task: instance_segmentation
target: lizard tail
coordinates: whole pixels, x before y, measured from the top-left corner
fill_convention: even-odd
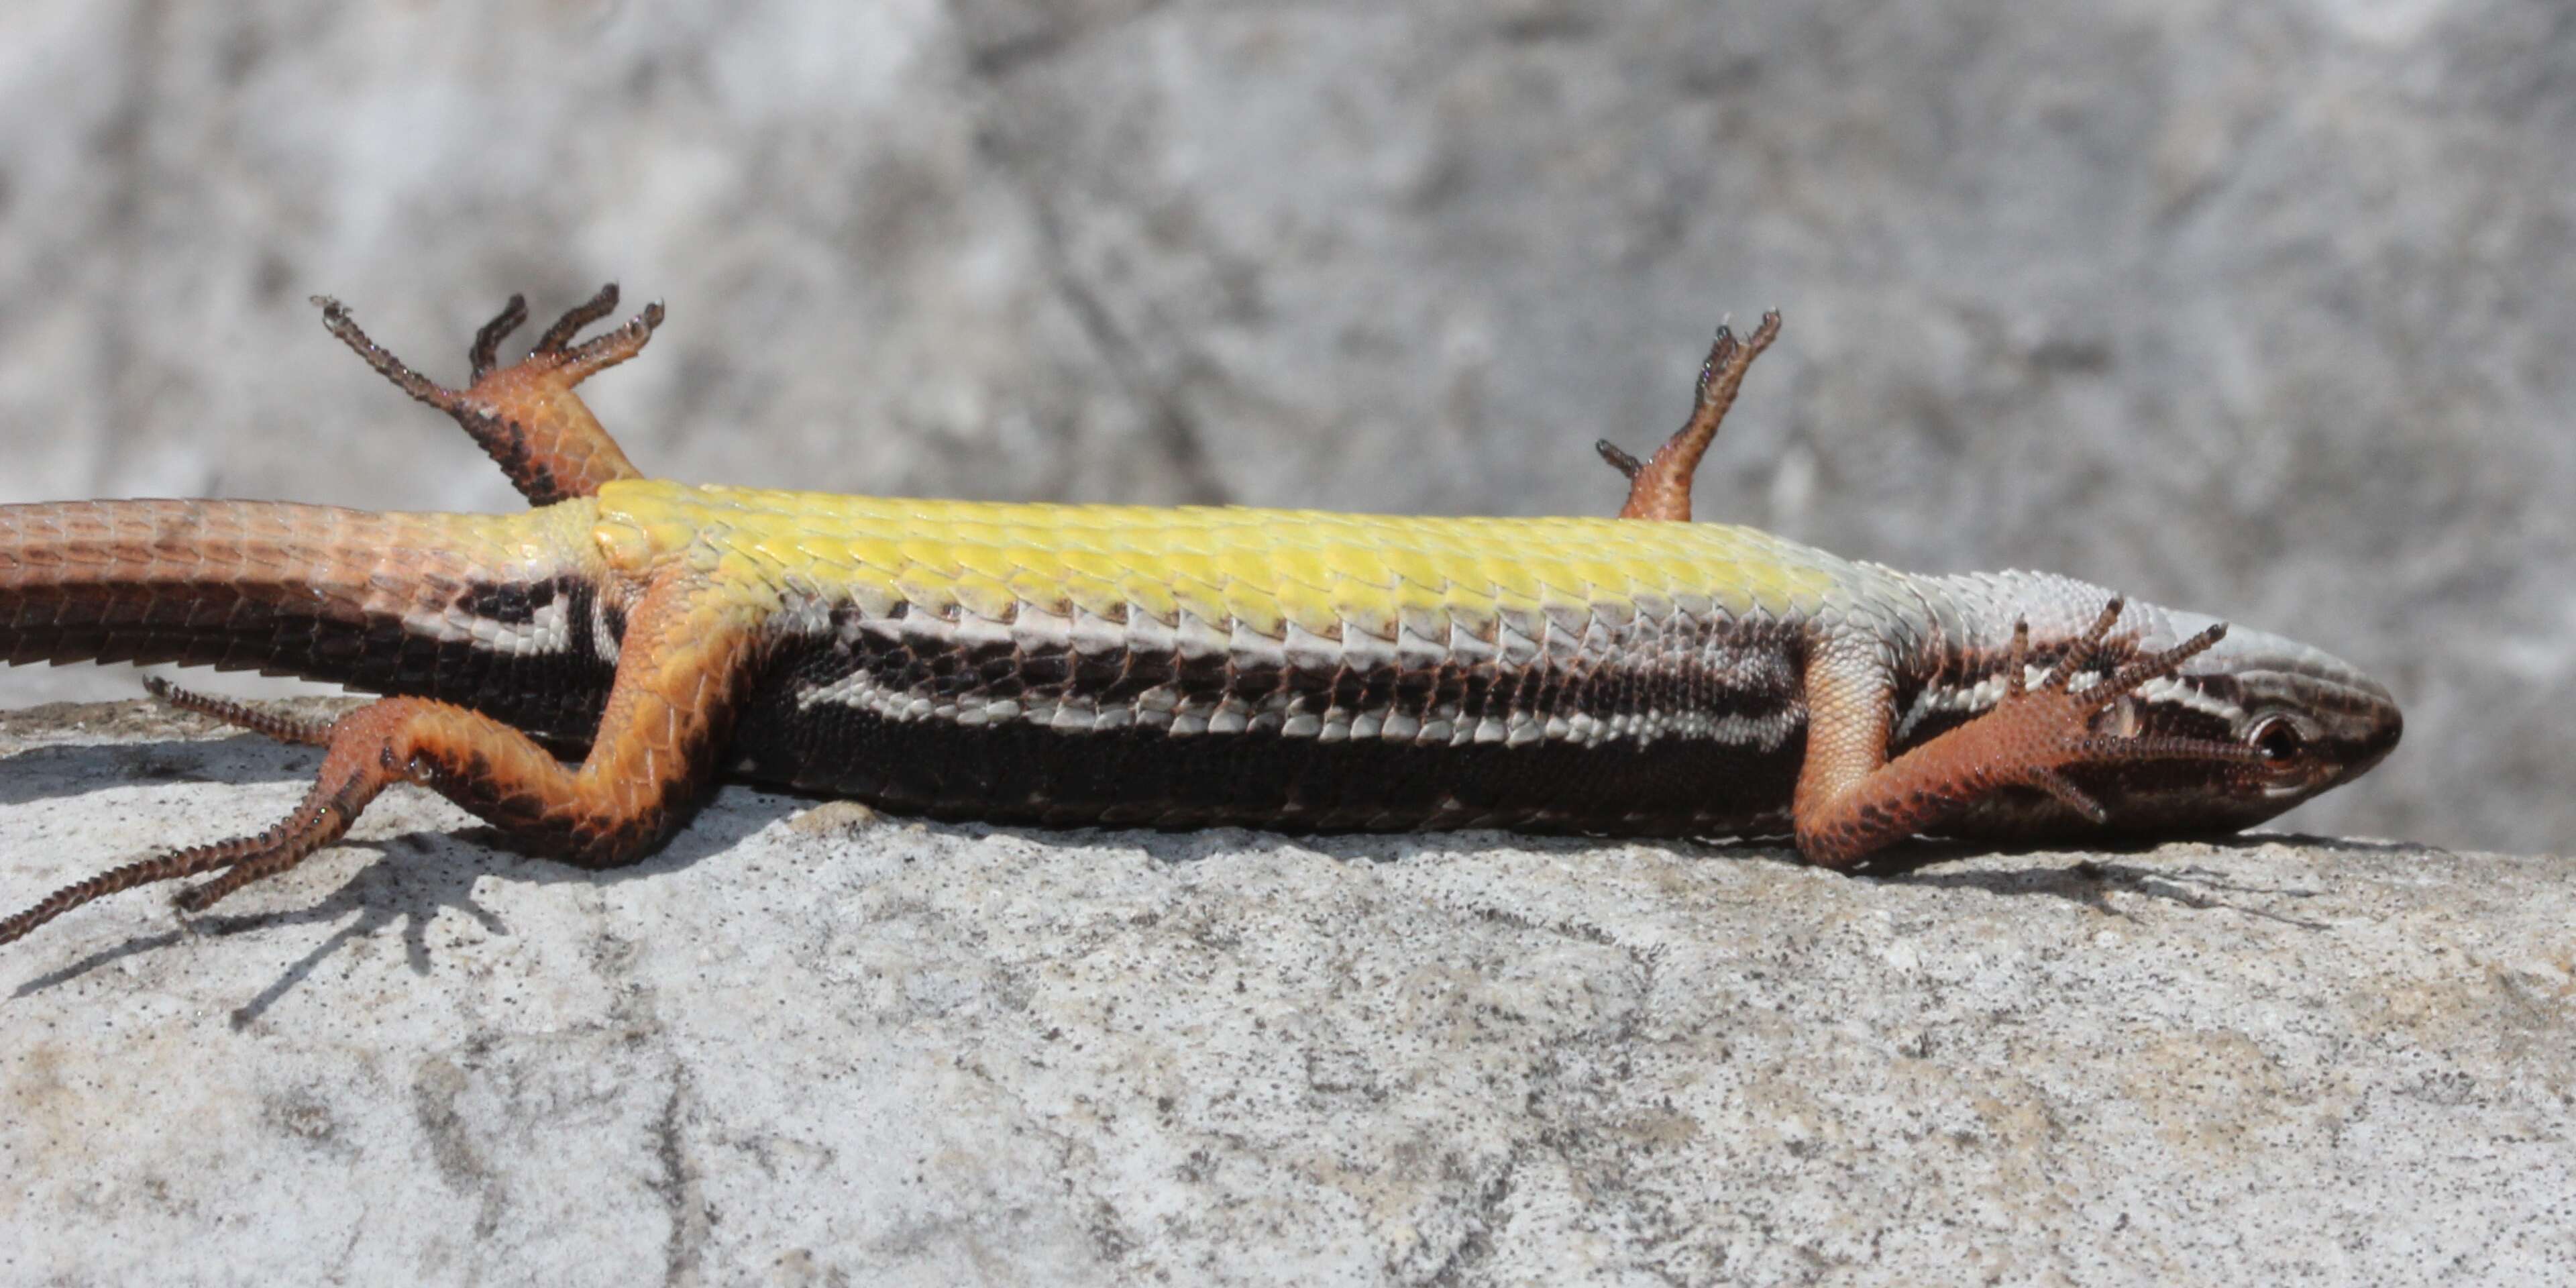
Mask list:
[[[248,669],[502,710],[529,729],[583,732],[595,721],[615,657],[615,606],[600,604],[587,538],[592,502],[577,501],[509,517],[386,513],[297,504],[206,500],[71,501],[0,506],[0,661],[169,663]]]

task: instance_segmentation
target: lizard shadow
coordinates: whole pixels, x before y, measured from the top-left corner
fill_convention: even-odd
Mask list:
[[[934,823],[964,836],[998,835],[1054,846],[1128,842],[1119,838],[1145,838],[1159,865],[1187,867],[1229,853],[1297,851],[1319,854],[1338,862],[1384,864],[1414,858],[1477,853],[1505,847],[1531,853],[1578,855],[1609,845],[1655,849],[1677,858],[1691,858],[1725,846],[1674,838],[1644,837],[1593,837],[1560,833],[1520,833],[1498,830],[1470,830],[1439,832],[1386,832],[1268,829],[1235,825],[1169,828],[1083,825],[1055,826],[951,819]],[[1797,860],[1787,843],[1740,842],[1743,857]]]
[[[131,938],[24,982],[13,993],[21,998],[64,984],[126,959],[192,943],[286,926],[333,925],[336,929],[231,1014],[236,1030],[254,1022],[343,947],[400,923],[408,965],[415,974],[427,974],[432,963],[426,928],[441,909],[455,908],[474,918],[492,935],[508,935],[507,923],[473,898],[473,885],[488,867],[441,853],[443,836],[431,833],[411,833],[381,840],[342,842],[338,848],[375,851],[377,856],[320,899],[300,907],[253,913],[208,912],[184,917],[176,928]]]
[[[236,1029],[253,1023],[341,949],[399,925],[410,970],[425,975],[434,963],[427,929],[441,911],[452,908],[473,918],[492,936],[509,935],[507,922],[475,898],[475,887],[487,876],[510,882],[603,884],[668,873],[725,850],[803,805],[795,799],[726,785],[721,807],[702,810],[665,845],[625,868],[591,869],[516,853],[500,843],[496,830],[478,824],[339,843],[334,849],[373,850],[377,855],[324,896],[302,907],[238,914],[215,910],[189,917],[179,927],[128,939],[26,981],[12,992],[20,998],[77,980],[105,966],[193,941],[289,926],[326,925],[336,928],[231,1015]],[[320,753],[243,735],[225,739],[37,748],[0,761],[0,805],[79,795],[117,784],[250,783],[309,779]],[[123,859],[101,855],[101,870]]]
[[[2303,929],[2328,930],[2330,924],[2292,915],[2267,904],[2320,897],[2330,892],[2306,886],[2254,884],[2221,868],[2194,864],[2179,866],[2126,863],[2102,856],[2150,854],[2172,842],[2164,840],[2090,842],[2079,860],[2065,862],[2067,851],[2042,847],[1999,847],[1948,841],[1915,840],[1865,862],[1855,870],[1859,875],[1895,884],[1942,889],[1975,889],[1999,896],[2060,898],[2111,916],[2130,919],[2108,899],[2113,892],[2132,893],[2200,910],[2223,909]],[[2192,843],[2211,850],[2246,852],[2277,843],[2336,854],[2388,854],[2421,852],[2425,847],[2406,843],[2273,833],[2192,838]],[[1942,865],[1985,854],[2045,860],[2022,868],[1944,869]]]
[[[123,786],[192,783],[247,783],[310,778],[319,764],[318,753],[248,734],[212,739],[171,738],[158,741],[47,745],[0,757],[0,807],[70,797]]]
[[[2131,916],[2109,900],[2113,892],[2125,892],[2201,910],[2223,909],[2308,930],[2330,930],[2328,923],[2290,915],[2273,906],[2284,900],[2305,900],[2329,893],[2315,888],[2249,883],[2215,866],[2124,863],[2104,856],[2150,854],[2169,841],[2096,842],[2077,852],[2040,846],[2014,847],[1919,839],[1898,845],[1854,868],[1853,878],[1936,889],[1975,889],[1999,896],[2058,898],[2125,920]],[[1199,852],[1175,859],[1185,863],[1222,850],[1297,846],[1344,861],[1391,862],[1405,858],[1482,851],[1501,845],[1537,852],[1576,854],[1607,844],[1647,847],[1680,859],[1726,859],[1742,862],[1803,863],[1786,839],[1708,840],[1529,835],[1494,832],[1402,834],[1227,832],[1212,836]],[[2424,848],[2413,844],[2286,834],[2198,838],[2197,843],[2214,850],[2250,850],[2269,844],[2288,844],[2335,853],[2366,854],[2414,853]],[[1945,866],[1986,855],[2033,859],[2027,867],[1951,869]]]

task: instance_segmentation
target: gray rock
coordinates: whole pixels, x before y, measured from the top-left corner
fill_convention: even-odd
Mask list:
[[[492,852],[444,801],[402,788],[370,809],[352,841],[186,925],[142,893],[93,903],[0,953],[0,1282],[1569,1283],[2542,1283],[2574,1274],[2575,868],[2564,861],[2282,836],[2114,853],[1953,856],[1900,876],[1854,879],[1796,865],[1776,849],[1592,843],[1492,835],[1367,838],[1021,830],[935,825],[732,788],[662,856],[601,875]],[[259,828],[293,802],[313,757],[135,706],[54,708],[0,719],[0,904],[15,906],[137,850]]]

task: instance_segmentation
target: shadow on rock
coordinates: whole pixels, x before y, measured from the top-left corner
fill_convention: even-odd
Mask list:
[[[2111,916],[2128,917],[2107,898],[2114,891],[2133,893],[2197,909],[2223,909],[2310,930],[2331,929],[2328,923],[2297,917],[2270,906],[2285,900],[2306,900],[2328,893],[2311,887],[2256,884],[2223,869],[2195,864],[2173,867],[2118,862],[2102,855],[2146,853],[2160,848],[2157,842],[2094,850],[2068,863],[2064,851],[2016,850],[2002,853],[2046,859],[2027,868],[1935,870],[1936,865],[1997,851],[1945,842],[1916,844],[1885,862],[1864,866],[1863,873],[1891,884],[1953,889],[1970,888],[1998,895],[2060,897]],[[2313,850],[2371,852],[2414,848],[2373,843],[2278,837],[2218,838],[2200,843],[2215,849],[2251,849],[2264,844],[2290,844]]]
[[[186,920],[182,928],[132,939],[30,980],[14,991],[21,998],[77,979],[128,958],[197,940],[300,925],[335,925],[338,929],[282,972],[278,979],[232,1013],[236,1029],[254,1022],[345,945],[375,936],[399,922],[410,968],[425,975],[433,964],[426,931],[443,909],[455,909],[473,918],[494,937],[510,934],[506,921],[475,898],[475,885],[487,876],[517,884],[607,883],[665,875],[730,847],[800,807],[795,799],[729,788],[665,846],[635,864],[613,869],[591,869],[508,851],[493,828],[469,827],[454,833],[416,832],[382,840],[341,842],[337,848],[372,849],[380,855],[319,901],[303,908],[237,915],[211,911]]]
[[[0,758],[0,806],[75,796],[116,786],[185,783],[260,783],[311,777],[319,768],[320,751],[289,746],[256,735],[244,734],[215,740],[173,739],[145,742],[44,746]]]

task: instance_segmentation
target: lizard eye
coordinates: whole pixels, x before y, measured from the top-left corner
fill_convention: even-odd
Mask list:
[[[2285,768],[2296,764],[2307,755],[2308,738],[2289,717],[2276,715],[2263,719],[2255,725],[2248,735],[2247,742],[2258,751],[2267,765],[2276,768]]]

